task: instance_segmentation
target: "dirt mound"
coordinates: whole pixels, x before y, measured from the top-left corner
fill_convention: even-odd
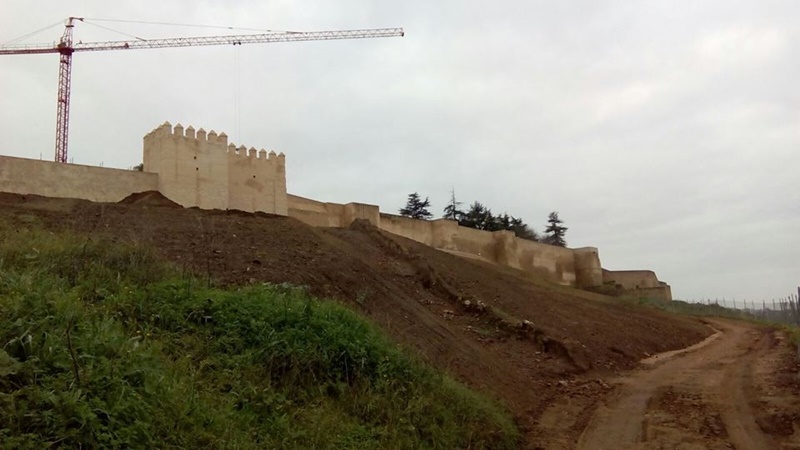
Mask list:
[[[5,204],[15,204],[24,203],[26,200],[26,196],[24,195],[15,194],[0,192],[0,203]]]
[[[46,211],[68,213],[74,211],[82,205],[92,205],[93,203],[86,200],[70,198],[57,198],[45,197],[33,194],[15,194],[0,192],[0,205],[16,205],[21,206],[25,209],[33,209],[42,211]]]
[[[600,396],[602,391],[589,389],[573,392],[580,379],[594,380],[635,366],[638,359],[657,353],[691,345],[709,334],[708,329],[696,321],[619,303],[607,297],[550,284],[516,270],[458,257],[382,231],[360,221],[348,229],[313,228],[287,217],[165,207],[134,199],[120,204],[68,203],[61,209],[16,201],[14,196],[0,196],[0,217],[13,221],[34,216],[44,227],[108,235],[118,240],[132,240],[151,244],[166,257],[204,277],[235,285],[261,282],[288,283],[307,286],[315,295],[336,298],[367,315],[400,343],[419,352],[430,363],[479,390],[500,399],[515,412],[523,429],[533,430],[545,407],[564,395]]]
[[[145,192],[134,193],[119,201],[120,204],[132,204],[150,206],[169,207],[180,208],[182,206],[165,197],[164,195],[157,191],[143,191]]]

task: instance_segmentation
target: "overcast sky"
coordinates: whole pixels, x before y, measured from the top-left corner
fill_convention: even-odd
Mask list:
[[[675,298],[769,299],[789,295],[800,282],[800,4],[797,0],[583,1],[529,0],[507,1],[248,1],[138,2],[5,0],[0,5],[0,45],[74,15],[89,18],[303,31],[356,28],[405,27],[405,38],[80,53],[74,55],[69,157],[76,163],[126,168],[141,162],[141,137],[164,121],[226,132],[234,143],[286,152],[289,192],[323,201],[372,203],[395,213],[413,190],[429,197],[437,215],[446,204],[451,186],[464,204],[478,200],[497,213],[509,212],[542,232],[548,211],[558,210],[568,228],[569,247],[596,246],[606,269],[651,269],[672,286]],[[0,154],[53,160],[58,68],[58,55],[0,56]],[[76,24],[75,41],[129,39],[98,25],[143,38],[223,34],[228,30],[95,21]],[[23,43],[57,42],[64,26],[59,23]]]

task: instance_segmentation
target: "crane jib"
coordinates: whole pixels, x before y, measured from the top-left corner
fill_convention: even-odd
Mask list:
[[[73,52],[92,51],[165,48],[178,47],[224,45],[238,45],[254,43],[270,43],[319,40],[356,39],[389,37],[404,37],[404,28],[384,28],[382,29],[367,29],[305,32],[287,32],[244,35],[212,36],[204,36],[181,38],[145,39],[126,41],[81,42],[74,44],[71,48]],[[29,44],[21,45],[0,47],[0,55],[55,53],[65,53],[65,47],[61,44]]]
[[[69,17],[61,41],[57,44],[44,44],[0,46],[0,55],[60,53],[60,61],[55,161],[60,162],[67,162],[67,154],[71,81],[71,57],[74,52],[89,51],[146,49],[198,46],[233,45],[322,40],[355,39],[390,37],[404,37],[404,28],[388,28],[297,32],[289,31],[260,34],[154,39],[137,39],[129,41],[84,42],[72,43],[73,20],[83,21],[83,18]]]

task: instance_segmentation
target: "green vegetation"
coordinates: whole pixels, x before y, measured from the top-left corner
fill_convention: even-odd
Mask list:
[[[566,247],[565,235],[568,228],[562,225],[563,221],[558,216],[558,212],[554,211],[549,214],[546,235],[541,236],[531,227],[525,223],[521,217],[516,217],[505,213],[495,216],[490,209],[477,201],[473,202],[465,212],[461,208],[462,202],[457,200],[453,188],[449,200],[443,211],[442,218],[458,221],[459,226],[492,232],[503,230],[511,231],[519,238],[557,246]],[[407,205],[399,210],[400,215],[416,219],[427,220],[431,219],[432,215],[427,209],[431,205],[428,197],[423,201],[418,193],[414,192],[408,196]]]
[[[465,227],[488,231],[493,231],[506,230],[514,232],[516,237],[533,241],[540,241],[540,236],[519,217],[515,217],[505,213],[495,216],[489,208],[477,201],[473,202],[465,212],[458,209],[461,202],[456,201],[454,191],[451,195],[451,201],[445,209],[445,214],[444,218],[451,218],[458,221],[459,225]]]
[[[399,210],[400,215],[414,219],[427,220],[433,217],[433,214],[426,209],[431,205],[428,197],[423,201],[418,193],[414,192],[408,196],[408,199],[405,207]]]
[[[0,440],[6,448],[354,448],[515,448],[520,438],[509,416],[497,406],[403,353],[374,327],[340,305],[310,297],[304,290],[287,286],[255,286],[227,291],[210,287],[168,265],[145,248],[34,230],[15,230],[0,223]]]
[[[713,304],[691,303],[678,300],[667,302],[656,299],[637,299],[621,297],[622,301],[629,303],[634,303],[674,313],[681,314],[704,317],[719,317],[750,321],[760,323],[768,326],[777,327],[784,329],[790,339],[798,349],[798,358],[800,358],[800,328],[796,325],[776,322],[772,320],[766,319],[762,315],[749,311],[723,307],[717,304]]]
[[[753,320],[757,318],[747,311],[728,308],[715,304],[692,303],[679,300],[666,301],[658,299],[635,299],[622,297],[623,301],[638,303],[638,304],[670,312],[695,316],[706,316],[721,317],[745,320]]]
[[[798,358],[800,358],[800,327],[789,325],[784,325],[785,328],[791,340],[795,345],[798,349]]]
[[[567,244],[565,239],[565,235],[568,228],[561,225],[564,221],[560,219],[557,211],[554,211],[548,214],[548,224],[545,230],[546,236],[545,234],[544,242],[555,246],[566,247]]]
[[[471,204],[469,208],[466,212],[460,209],[462,202],[457,201],[454,190],[452,188],[450,199],[447,205],[444,209],[444,214],[442,218],[458,221],[459,225],[465,227],[488,231],[493,231],[506,230],[514,232],[516,237],[533,241],[540,241],[540,237],[533,228],[524,223],[523,219],[519,217],[515,217],[505,213],[495,216],[490,209],[477,201]]]

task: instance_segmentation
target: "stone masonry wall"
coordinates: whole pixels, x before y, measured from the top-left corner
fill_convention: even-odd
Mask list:
[[[544,277],[560,284],[582,287],[598,286],[602,284],[601,266],[597,249],[592,247],[573,249],[559,247],[517,238],[511,231],[502,231],[490,232],[459,226],[456,221],[441,219],[429,221],[417,220],[391,214],[381,213],[379,228],[397,235],[403,236],[439,249],[462,255],[469,255],[491,262],[511,267]]]
[[[604,284],[613,284],[623,289],[626,295],[642,298],[649,298],[670,301],[672,300],[671,287],[666,283],[658,280],[657,276],[653,271],[647,270],[612,271],[603,269],[602,273],[602,277]]]
[[[442,219],[425,221],[379,212],[378,206],[353,203],[346,204],[324,203],[293,195],[288,195],[288,215],[313,226],[347,227],[354,219],[366,219],[379,228],[386,231],[444,251],[511,267],[544,277],[560,284],[582,287],[602,285],[602,277],[599,256],[596,248],[570,249],[519,239],[510,231],[489,232],[459,226],[455,221]]]
[[[158,175],[136,171],[106,168],[4,156],[0,156],[0,192],[41,195],[46,197],[83,199],[99,202],[117,202],[134,193],[158,190]]]
[[[182,206],[206,209],[230,209],[288,215],[312,226],[345,227],[358,219],[365,219],[379,228],[441,250],[510,267],[541,276],[561,284],[580,287],[594,287],[609,283],[656,298],[672,299],[669,286],[659,281],[652,271],[602,271],[597,249],[592,247],[570,249],[519,239],[508,231],[487,232],[458,226],[457,222],[443,219],[424,221],[379,212],[379,206],[357,203],[340,204],[316,201],[286,193],[285,155],[231,144],[225,133],[208,132],[167,122],[145,135],[143,149],[144,172],[85,166],[0,156],[0,192],[84,199],[103,202],[116,202],[133,193],[156,190]]]
[[[612,282],[619,285],[625,289],[629,290],[633,289],[656,288],[660,287],[660,282],[654,272],[649,270],[639,270],[615,271],[603,270],[603,282]]]
[[[325,203],[290,194],[288,194],[288,215],[310,225],[320,227],[342,227],[344,211],[344,205],[332,203]]]
[[[284,215],[288,215],[288,203],[286,191],[285,155],[241,146],[237,148],[233,143],[229,143],[226,133],[207,132],[202,129],[196,130],[190,126],[185,128],[179,124],[173,127],[167,122],[144,136],[144,172],[158,173],[158,190],[168,198],[185,207],[198,207],[202,209],[234,209],[250,212],[263,212]]]

